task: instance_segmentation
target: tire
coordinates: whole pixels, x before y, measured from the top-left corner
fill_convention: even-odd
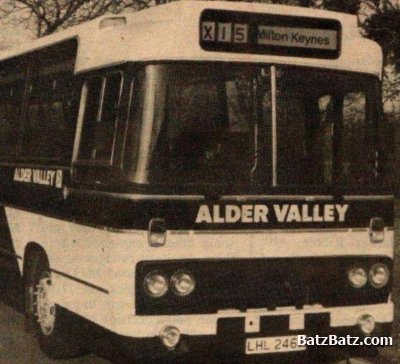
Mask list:
[[[82,355],[85,351],[74,337],[74,328],[69,325],[67,315],[60,307],[56,305],[51,296],[51,291],[52,287],[50,266],[46,255],[42,252],[35,251],[29,257],[27,272],[23,274],[25,279],[24,286],[25,310],[29,326],[32,327],[37,337],[41,350],[49,357],[55,359],[66,359]]]

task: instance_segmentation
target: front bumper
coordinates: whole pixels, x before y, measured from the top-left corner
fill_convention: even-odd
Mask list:
[[[313,336],[317,335],[324,336],[334,335],[341,336],[349,335],[353,336],[364,337],[357,325],[358,318],[365,313],[374,317],[377,324],[376,328],[372,335],[382,337],[391,335],[391,323],[393,319],[393,303],[386,304],[346,307],[342,307],[328,310],[320,307],[311,307],[300,310],[290,309],[280,309],[272,311],[257,311],[241,313],[237,312],[227,312],[216,315],[206,315],[146,317],[135,316],[136,323],[142,322],[135,333],[135,337],[122,335],[113,335],[115,345],[121,351],[135,357],[146,356],[150,353],[153,358],[174,358],[184,356],[199,357],[206,356],[230,358],[259,357],[265,355],[245,355],[246,338],[254,338],[302,335]],[[354,347],[307,347],[307,350],[287,353],[267,353],[270,359],[277,358],[278,362],[286,362],[293,358],[299,359],[311,354],[336,350],[356,353],[370,348]],[[175,326],[181,331],[181,338],[176,348],[171,351],[164,347],[159,337],[160,330],[166,326]],[[145,337],[137,334],[146,331]]]
[[[234,359],[242,360],[267,357],[271,362],[282,363],[286,363],[293,360],[300,363],[311,362],[315,362],[315,357],[328,355],[357,356],[369,355],[376,350],[376,347],[354,346],[318,346],[308,347],[305,351],[251,355],[245,355],[245,338],[241,335],[230,337],[224,341],[216,336],[200,336],[182,335],[180,342],[174,350],[167,350],[162,344],[158,337],[143,339],[135,339],[128,337],[114,336],[113,342],[116,349],[127,357],[152,359],[162,362],[174,359],[195,358],[196,362],[200,362],[204,359],[215,358],[217,362],[222,361],[230,362]],[[348,335],[362,337],[356,327],[341,327],[330,329],[329,334],[341,337]],[[390,336],[391,332],[391,323],[379,324],[379,330],[373,336]]]
[[[198,336],[217,335],[218,331],[218,324],[222,319],[229,318],[235,319],[246,318],[258,319],[262,317],[288,316],[288,325],[287,330],[304,327],[307,315],[316,315],[329,314],[329,325],[331,328],[356,326],[359,316],[366,314],[372,315],[377,323],[389,323],[393,321],[394,307],[391,301],[386,303],[371,305],[350,306],[330,308],[326,308],[319,305],[307,306],[301,309],[295,309],[294,307],[278,308],[274,310],[260,309],[248,310],[244,312],[237,310],[224,310],[214,314],[179,315],[142,316],[131,314],[127,315],[125,310],[115,310],[107,328],[111,331],[119,335],[140,338],[149,338],[158,336],[162,328],[166,326],[174,326],[178,328],[182,335]]]

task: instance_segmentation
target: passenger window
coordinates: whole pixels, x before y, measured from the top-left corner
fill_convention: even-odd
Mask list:
[[[390,113],[386,113],[381,119],[381,141],[380,145],[382,149],[380,159],[381,181],[383,186],[394,187],[398,183],[396,178],[399,174],[396,168],[396,156],[395,152],[396,148],[395,138],[397,127],[397,120],[396,113],[392,112]]]
[[[22,154],[28,156],[60,160],[64,160],[71,155],[75,125],[75,121],[72,114],[73,94],[72,78],[67,77],[58,79],[46,78],[40,78],[33,80],[29,86],[27,109],[23,134],[22,145]]]
[[[46,79],[36,79],[30,83],[29,88],[23,135],[22,144],[22,154],[35,157],[46,157],[49,147],[47,137],[51,127],[48,121],[50,105],[50,96],[53,92],[51,80]]]
[[[309,78],[287,69],[283,69],[277,76],[277,138],[278,184],[283,185],[296,184],[305,185],[329,185],[333,184],[349,186],[370,185],[375,183],[377,172],[375,164],[376,158],[377,142],[374,137],[377,125],[375,125],[376,111],[373,100],[375,93],[369,85],[344,75],[341,88],[337,90],[337,79],[338,75],[330,73],[310,73]]]
[[[0,88],[0,156],[7,156],[12,154],[15,148],[16,140],[15,135],[14,126],[11,119],[12,113],[12,106],[11,102],[12,98],[12,88],[8,85]]]
[[[112,156],[113,146],[117,122],[118,111],[122,82],[122,77],[121,73],[115,73],[105,77],[92,78],[86,82],[88,93],[84,116],[80,153],[80,158],[93,160],[110,162]]]
[[[50,124],[53,125],[51,132],[50,137],[53,140],[51,154],[58,157],[66,158],[70,158],[72,151],[72,147],[74,139],[74,135],[76,122],[77,106],[76,98],[73,91],[73,83],[71,78],[61,78],[53,81],[53,88],[54,92],[51,104],[50,115]]]
[[[339,182],[345,184],[365,184],[371,181],[374,175],[375,144],[371,137],[370,129],[367,118],[367,105],[365,94],[358,92],[346,94],[343,99],[342,148],[342,167]]]
[[[87,96],[84,117],[82,135],[80,153],[80,157],[83,159],[92,159],[93,142],[94,138],[95,127],[99,110],[101,90],[102,86],[102,78],[93,78],[86,82],[87,92]]]

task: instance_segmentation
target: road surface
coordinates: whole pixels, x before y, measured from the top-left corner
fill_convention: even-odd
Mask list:
[[[62,362],[49,359],[43,354],[42,354],[32,333],[26,333],[24,327],[24,319],[22,314],[2,303],[0,303],[0,322],[2,323],[0,326],[0,364],[53,364],[57,363],[70,364],[106,364],[111,362],[92,354],[78,359],[62,361]]]

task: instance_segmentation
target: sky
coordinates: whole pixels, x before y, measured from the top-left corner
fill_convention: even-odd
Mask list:
[[[17,26],[8,20],[0,20],[0,49],[10,48],[11,47],[16,46],[22,43],[26,42],[35,38],[33,32],[27,29],[23,26]],[[0,0],[1,5],[2,0]]]

